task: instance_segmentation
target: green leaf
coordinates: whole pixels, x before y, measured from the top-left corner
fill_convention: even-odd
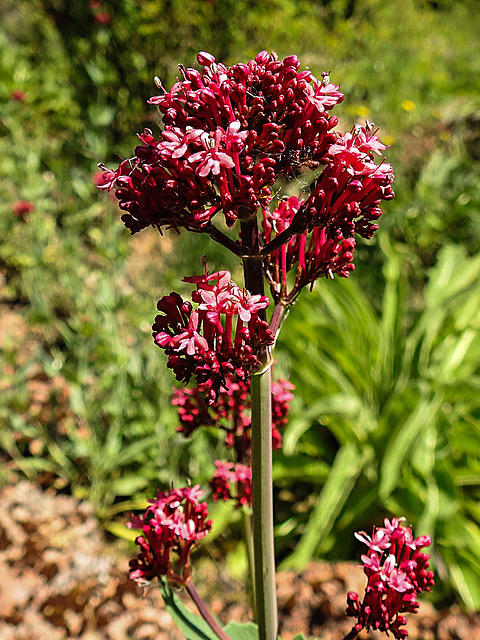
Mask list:
[[[318,543],[328,535],[338,514],[346,501],[365,462],[365,455],[362,455],[354,443],[347,443],[338,451],[329,476],[320,494],[301,538],[295,550],[282,564],[282,569],[304,567],[313,556]]]
[[[149,479],[140,475],[128,474],[112,481],[109,489],[117,495],[124,495],[129,496],[133,494],[148,485]]]
[[[163,599],[170,615],[179,629],[185,636],[186,640],[218,640],[218,638],[206,622],[199,616],[193,613],[189,610],[166,584],[160,582],[160,588]]]
[[[117,522],[110,522],[104,524],[104,528],[117,537],[123,539],[134,542],[140,533],[139,530],[129,529],[125,526],[127,525]]]
[[[381,475],[379,490],[380,495],[382,499],[387,498],[398,484],[401,473],[402,466],[408,454],[411,450],[422,429],[431,421],[435,421],[435,415],[440,407],[442,400],[441,394],[436,394],[432,400],[422,397],[420,398],[415,408],[402,425],[394,436],[390,440],[382,462]]]
[[[448,560],[448,567],[451,579],[456,589],[460,594],[467,608],[472,612],[477,611],[480,607],[480,588],[478,580],[478,567],[472,566],[470,559],[466,559],[457,554],[455,559],[453,554],[448,550],[444,550],[444,555]]]
[[[256,624],[250,622],[241,624],[236,622],[229,622],[224,628],[225,633],[233,640],[258,640],[258,628]]]

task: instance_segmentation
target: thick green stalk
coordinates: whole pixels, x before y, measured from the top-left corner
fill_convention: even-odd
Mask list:
[[[271,373],[270,369],[271,355],[267,348],[257,355],[261,362],[260,371],[251,377],[251,392],[252,470],[253,542],[255,573],[255,605],[257,623],[259,628],[259,640],[277,640],[277,611],[273,523],[273,515],[271,405]],[[244,265],[245,287],[253,295],[264,295],[264,279],[257,220],[254,216],[241,222],[242,243],[250,253],[243,260]],[[266,315],[263,309],[259,316],[266,321]]]
[[[251,588],[251,602],[253,613],[253,619],[256,623],[257,618],[256,613],[255,586],[255,571],[252,529],[252,518],[251,514],[246,512],[244,507],[241,514],[242,522],[243,536],[246,547]]]
[[[269,366],[263,372],[252,376],[251,383],[252,429],[252,481],[253,515],[253,539],[255,566],[255,590],[257,621],[259,629],[259,640],[277,640],[277,611],[273,523],[272,457],[271,412],[271,372]]]

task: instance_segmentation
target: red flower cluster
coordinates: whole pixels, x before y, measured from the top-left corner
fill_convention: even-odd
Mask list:
[[[261,348],[274,343],[266,322],[259,318],[259,311],[266,308],[269,302],[267,296],[251,295],[238,287],[231,279],[231,275],[227,270],[201,276],[185,278],[184,282],[195,283],[198,289],[192,294],[192,301],[199,304],[195,310],[191,303],[183,300],[179,294],[173,292],[159,301],[157,307],[163,315],[158,315],[153,326],[153,334],[156,344],[163,349],[168,356],[168,367],[174,370],[177,380],[188,382],[193,375],[197,383],[205,386],[207,405],[216,401],[220,388],[226,386],[225,378],[228,374],[239,380],[245,380],[260,364],[258,353]]]
[[[208,53],[200,53],[197,58],[203,68],[201,72],[180,66],[182,77],[168,92],[157,82],[163,93],[149,100],[162,112],[164,129],[157,139],[149,129],[139,135],[142,144],[137,146],[134,157],[123,161],[115,172],[100,164],[104,171],[101,189],[115,189],[125,225],[134,233],[148,226],[181,228],[206,232],[239,255],[261,254],[276,303],[291,304],[302,287],[313,284],[316,278],[336,274],[346,277],[353,268],[354,234],[370,239],[377,228],[381,202],[394,197],[392,168],[385,160],[376,165],[374,158],[381,155],[386,146],[379,141],[371,123],[356,125],[345,135],[333,130],[339,120],[328,112],[345,97],[325,72],[318,80],[309,70],[300,71],[300,62],[294,54],[279,62],[275,54],[263,51],[247,64],[224,66]],[[305,168],[315,169],[325,165],[306,200],[289,199],[281,202],[273,212],[269,210],[273,197],[272,185],[280,179],[294,176]],[[237,242],[221,234],[211,221],[221,211],[228,225],[233,226],[236,220],[254,220],[259,209],[263,215],[264,229],[259,246]],[[297,268],[294,288],[287,292],[286,272]]]
[[[429,554],[423,553],[422,549],[432,543],[429,535],[413,539],[412,528],[401,526],[400,522],[405,518],[393,518],[391,522],[385,518],[385,527],[374,528],[371,538],[363,532],[354,534],[357,538],[368,546],[367,555],[362,555],[364,571],[368,578],[364,599],[360,604],[358,594],[350,591],[347,597],[347,615],[357,618],[356,630],[373,628],[385,632],[391,631],[396,639],[400,640],[408,635],[408,631],[402,627],[408,622],[402,613],[415,613],[419,605],[416,601],[417,595],[423,591],[430,591],[430,587],[434,584],[433,572],[429,570]]]
[[[197,58],[203,68],[202,72],[180,66],[182,77],[168,92],[156,81],[163,94],[150,99],[150,104],[157,104],[163,116],[164,129],[158,140],[149,129],[139,135],[142,144],[135,149],[135,156],[122,162],[115,172],[100,165],[105,172],[105,184],[100,187],[110,189],[115,186],[121,209],[126,211],[122,218],[126,226],[134,233],[148,226],[169,226],[200,230],[209,225],[214,215],[222,210],[229,227],[239,218],[253,217],[259,207],[267,208],[272,198],[272,184],[281,176],[288,176],[304,165],[314,168],[325,162],[329,149],[338,137],[332,131],[339,119],[329,116],[327,112],[345,97],[324,73],[320,81],[308,70],[299,71],[300,63],[294,54],[279,62],[276,55],[263,51],[247,64],[238,64],[228,67],[216,62],[212,54],[200,53]]]
[[[101,25],[106,26],[111,26],[111,17],[109,13],[103,9],[101,0],[90,0],[89,6],[93,13],[94,17],[94,22]]]
[[[197,546],[199,541],[210,532],[212,525],[206,503],[199,500],[204,494],[197,486],[178,489],[172,489],[166,492],[159,492],[141,517],[133,516],[127,527],[141,530],[142,534],[135,539],[141,550],[136,559],[130,560],[130,577],[140,585],[147,584],[156,577],[165,576],[172,584],[185,585],[190,579],[191,574],[190,561],[190,552]],[[176,559],[172,558],[172,554],[177,555]]]
[[[216,426],[226,431],[225,441],[226,446],[234,449],[237,461],[242,462],[250,460],[251,443],[250,392],[250,380],[235,380],[230,376],[226,376],[224,390],[220,391],[215,404],[208,407],[205,401],[206,387],[202,385],[191,389],[187,388],[180,388],[175,390],[172,397],[172,404],[178,407],[180,426],[176,429],[187,437],[196,429],[203,426]],[[274,449],[280,449],[282,445],[282,437],[280,431],[287,423],[287,418],[293,396],[292,391],[295,386],[285,379],[280,379],[272,384],[272,445]]]
[[[210,483],[212,490],[212,500],[217,501],[222,500],[227,501],[231,499],[236,501],[236,508],[246,505],[251,506],[252,502],[252,472],[251,468],[241,464],[230,462],[225,462],[217,460],[215,463],[217,469]],[[232,485],[235,486],[235,491],[232,491]]]
[[[31,202],[23,200],[19,200],[14,203],[13,208],[13,214],[23,221],[26,221],[26,215],[33,212],[35,208],[34,204]]]
[[[22,102],[26,100],[26,94],[24,91],[20,90],[15,90],[11,92],[11,99],[18,102]]]
[[[263,265],[265,277],[269,283],[274,302],[288,304],[294,300],[302,288],[309,285],[313,287],[314,282],[321,277],[333,278],[334,273],[346,278],[354,268],[352,261],[355,244],[354,238],[344,238],[340,233],[333,239],[327,237],[325,228],[317,227],[310,233],[306,230],[302,233],[292,236],[288,241],[265,258]],[[300,200],[295,196],[281,200],[274,211],[264,210],[263,233],[265,244],[290,226],[297,213],[305,203],[304,199]],[[289,286],[286,274],[294,270],[294,282]]]
[[[381,216],[380,201],[393,199],[394,195],[391,185],[394,179],[392,167],[386,161],[376,166],[373,154],[378,154],[386,148],[371,131],[373,127],[372,123],[367,122],[366,126],[355,125],[351,132],[337,138],[337,142],[329,148],[329,155],[332,159],[317,180],[311,195],[305,204],[303,217],[310,230],[318,226],[325,227],[328,238],[335,239],[341,234],[344,238],[351,237],[356,233],[365,238],[371,238],[379,226],[374,222]]]

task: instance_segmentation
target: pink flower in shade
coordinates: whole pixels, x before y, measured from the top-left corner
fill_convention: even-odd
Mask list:
[[[199,305],[195,308],[175,293],[163,297],[156,306],[162,315],[158,315],[153,326],[153,334],[156,344],[164,350],[168,357],[167,366],[175,372],[177,380],[188,382],[193,375],[198,384],[204,385],[207,405],[214,403],[221,388],[225,388],[226,376],[230,375],[237,380],[246,380],[260,364],[258,356],[261,349],[274,342],[266,322],[259,318],[258,312],[268,307],[268,298],[264,296],[250,296],[234,283],[229,272],[222,272],[189,278],[184,281],[196,284],[197,288],[192,297],[193,301]]]
[[[433,572],[429,570],[429,555],[423,552],[423,548],[432,544],[428,535],[414,539],[411,528],[400,525],[404,518],[393,518],[391,522],[386,518],[384,527],[375,527],[371,538],[364,531],[354,535],[369,548],[367,554],[361,556],[365,573],[368,579],[363,601],[360,603],[358,594],[350,591],[347,597],[347,615],[358,619],[354,628],[358,632],[363,628],[390,632],[399,640],[406,637],[408,633],[404,626],[407,621],[403,613],[415,613],[419,605],[416,601],[417,595],[423,591],[429,591],[433,583]]]
[[[94,15],[94,21],[98,24],[105,26],[109,26],[111,23],[111,18],[110,14],[106,11],[101,10],[103,9],[101,0],[90,0],[89,6],[92,11]]]
[[[150,501],[150,505],[140,517],[135,515],[126,526],[132,529],[140,529],[142,533],[136,539],[136,543],[141,548],[137,558],[130,561],[130,578],[142,586],[156,578],[165,576],[170,583],[177,585],[185,585],[190,579],[191,574],[190,561],[190,553],[210,531],[212,526],[206,503],[199,501],[203,494],[198,485],[158,493],[155,499]]]
[[[26,94],[24,91],[20,90],[15,90],[11,92],[11,99],[17,102],[24,102],[26,99]]]
[[[316,280],[321,277],[333,278],[335,274],[346,278],[354,268],[353,255],[356,241],[352,238],[344,238],[340,233],[334,238],[328,238],[324,227],[314,227],[310,234],[307,230],[293,236],[284,244],[269,255],[264,261],[264,273],[270,287],[274,301],[289,304],[294,301],[302,288],[306,286],[312,287]],[[307,205],[304,200],[299,200],[295,195],[280,201],[276,209],[264,211],[263,230],[263,237],[265,244],[289,227],[298,211]],[[293,272],[295,278],[287,279],[288,272]]]
[[[98,24],[102,25],[103,26],[110,26],[111,24],[111,17],[109,13],[104,11],[100,11],[94,15],[94,21]]]
[[[272,186],[279,177],[293,174],[303,165],[315,168],[328,159],[328,149],[337,139],[332,130],[339,120],[328,111],[344,99],[338,87],[328,82],[317,80],[310,71],[299,71],[300,63],[296,56],[290,56],[281,61],[273,54],[263,51],[247,64],[238,64],[227,67],[217,62],[211,54],[202,52],[196,57],[203,68],[201,72],[180,66],[181,77],[168,92],[157,79],[161,94],[150,99],[150,103],[159,106],[165,128],[157,140],[149,129],[139,135],[142,144],[136,148],[134,157],[123,161],[115,171],[105,170],[106,176],[103,188],[115,188],[120,208],[125,211],[122,219],[132,234],[150,225],[201,230],[210,225],[214,216],[222,210],[229,227],[240,217],[253,215],[259,207],[267,208],[272,198]]]
[[[241,464],[230,462],[225,462],[217,460],[215,463],[217,469],[210,483],[212,490],[212,500],[217,501],[222,500],[227,501],[231,499],[236,501],[236,508],[246,505],[251,507],[252,501],[252,472],[251,468]]]
[[[14,203],[13,207],[13,211],[14,215],[18,217],[20,220],[25,221],[26,219],[26,215],[33,212],[35,208],[34,204],[31,202],[23,200],[19,200]]]
[[[236,380],[231,376],[226,376],[224,388],[219,392],[215,403],[209,406],[205,403],[208,390],[203,384],[191,389],[186,388],[176,389],[172,397],[172,404],[178,407],[178,414],[181,425],[176,429],[188,438],[198,427],[214,426],[225,431],[225,440],[226,446],[234,449],[237,461],[250,463],[251,445],[250,380]],[[272,447],[277,450],[282,447],[282,440],[281,431],[287,423],[290,404],[293,398],[292,391],[295,387],[287,380],[280,379],[272,383]]]

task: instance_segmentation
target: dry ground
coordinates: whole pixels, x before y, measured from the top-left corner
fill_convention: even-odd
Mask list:
[[[152,588],[145,594],[127,578],[128,559],[114,554],[111,545],[106,545],[90,506],[71,497],[45,493],[35,485],[25,482],[1,489],[0,497],[0,640],[62,640],[67,637],[82,640],[180,640],[181,636],[171,624],[157,589]],[[314,563],[304,573],[286,572],[278,575],[278,585],[281,635],[283,640],[288,640],[299,632],[328,640],[341,640],[351,627],[351,621],[344,618],[345,596],[349,589],[361,590],[364,584],[362,572],[354,565],[347,563],[334,564]],[[480,615],[468,617],[455,608],[440,613],[424,603],[417,616],[410,616],[409,628],[411,640],[480,640]],[[210,584],[200,584],[215,613],[222,619],[248,620],[248,607],[243,603],[236,584],[228,581],[223,574],[210,571]],[[373,634],[375,638],[386,637],[381,634]]]

